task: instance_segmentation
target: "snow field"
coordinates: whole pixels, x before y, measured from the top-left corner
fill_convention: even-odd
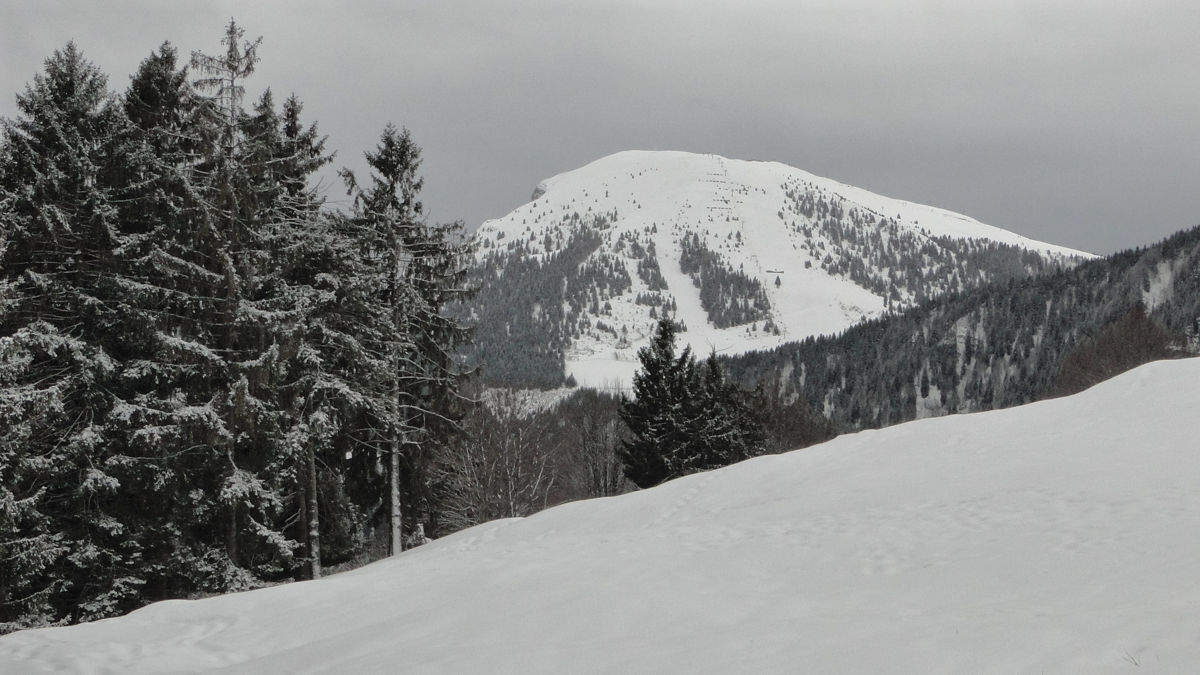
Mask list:
[[[226,672],[533,672],[933,672],[1190,672],[1200,660],[1200,579],[1194,571],[1200,552],[1200,454],[1193,427],[1200,404],[1200,358],[1150,364],[1075,396],[1002,411],[938,418],[850,435],[805,450],[757,459],[623,496],[564,505],[525,519],[490,522],[379,563],[325,579],[203,600],[159,603],[123,617],[75,627],[28,631],[0,638],[0,672],[153,672],[222,669]]]

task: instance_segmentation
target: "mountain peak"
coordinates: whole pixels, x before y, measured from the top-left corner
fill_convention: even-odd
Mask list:
[[[579,168],[552,176],[540,182],[534,190],[530,205],[550,192],[587,191],[589,186],[608,184],[625,186],[635,197],[658,191],[661,200],[670,201],[673,190],[690,190],[698,184],[718,184],[732,181],[764,188],[777,181],[781,183],[791,179],[828,194],[836,195],[882,217],[893,217],[900,226],[923,232],[932,237],[943,236],[987,239],[1045,253],[1068,256],[1091,257],[1090,253],[1035,240],[979,221],[966,215],[935,207],[884,196],[775,161],[731,159],[716,154],[666,150],[624,150],[602,157]],[[618,195],[609,199],[614,207],[623,201]],[[647,196],[643,203],[653,201]]]
[[[502,218],[486,222],[477,233],[481,262],[499,269],[516,256],[554,267],[565,296],[544,288],[532,313],[546,312],[547,303],[564,305],[563,313],[552,312],[568,373],[589,386],[627,384],[636,368],[636,349],[646,342],[657,316],[672,315],[688,329],[681,336],[698,353],[739,353],[842,330],[862,320],[983,281],[1024,276],[1077,261],[1087,254],[1023,237],[946,210],[885,197],[776,162],[736,160],[712,154],[631,150],[616,153],[540,182],[531,201]]]

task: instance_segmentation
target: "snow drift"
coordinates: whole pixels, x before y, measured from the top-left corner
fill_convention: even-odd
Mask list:
[[[365,568],[327,579],[202,600],[159,603],[122,617],[69,628],[32,630],[0,638],[0,672],[152,672],[226,669],[231,672],[1038,672],[1189,671],[1200,661],[1200,534],[1200,454],[1194,427],[1200,405],[1200,359],[1149,364],[1076,396],[1001,411],[934,419],[851,435],[802,451],[757,459],[621,497],[569,504],[529,518],[489,523]]]

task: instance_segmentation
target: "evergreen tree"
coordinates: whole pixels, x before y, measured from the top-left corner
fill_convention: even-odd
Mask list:
[[[25,344],[26,335],[0,337],[0,580],[0,634],[28,627],[56,624],[65,618],[59,594],[68,589],[66,580],[59,578],[56,569],[70,550],[70,539],[57,528],[47,498],[52,495],[50,487],[44,484],[48,476],[45,458],[38,450],[49,424],[58,423],[54,388],[39,389],[26,384],[34,345]]]
[[[270,226],[273,255],[268,297],[275,298],[278,314],[289,319],[277,332],[285,365],[276,400],[286,413],[280,451],[286,462],[280,475],[287,482],[283,491],[296,497],[288,501],[296,511],[287,517],[298,524],[294,538],[304,542],[307,577],[320,577],[325,535],[352,548],[360,544],[357,531],[361,513],[346,494],[341,476],[345,455],[373,441],[357,433],[359,419],[381,415],[386,401],[378,394],[377,378],[390,364],[375,347],[386,339],[386,326],[379,324],[375,302],[378,277],[370,265],[364,266],[359,233],[348,219],[319,213],[320,202],[307,186],[307,178],[330,158],[322,152],[324,141],[313,125],[306,128],[300,121],[301,104],[294,95],[285,101],[276,150],[269,163],[276,168],[272,184],[278,187],[277,207]],[[349,554],[345,549],[325,552],[336,556]],[[321,519],[322,510],[334,517]],[[258,108],[267,108],[265,98]]]
[[[149,491],[169,516],[156,521],[157,541],[170,543],[170,552],[153,558],[163,567],[160,592],[170,596],[180,589],[229,590],[252,586],[255,575],[276,576],[288,572],[296,544],[282,532],[283,511],[295,461],[281,437],[286,418],[275,393],[283,366],[282,346],[298,315],[273,281],[279,250],[289,238],[279,235],[284,212],[279,183],[280,122],[268,92],[250,115],[241,109],[242,79],[254,69],[256,43],[239,43],[243,32],[231,22],[225,34],[226,54],[221,57],[192,56],[207,76],[198,83],[208,94],[191,89],[168,44],[142,64],[124,100],[135,130],[134,173],[122,201],[122,222],[129,230],[124,244],[143,283],[130,291],[145,319],[146,356],[131,362],[130,379],[141,393],[120,419],[131,459],[162,468]]]
[[[349,557],[361,543],[358,532],[363,515],[345,492],[344,478],[354,467],[345,457],[371,455],[362,451],[377,441],[369,433],[361,433],[361,421],[381,416],[388,400],[378,390],[379,375],[391,364],[377,348],[384,340],[375,303],[378,281],[362,269],[360,253],[344,218],[323,217],[313,220],[305,230],[306,236],[286,253],[282,279],[290,293],[301,301],[302,315],[286,351],[288,368],[280,384],[279,399],[288,414],[283,436],[294,461],[285,473],[293,481],[296,539],[304,542],[307,577],[320,577],[322,556]],[[343,542],[337,548],[323,544],[325,539]],[[369,466],[358,472],[359,476],[372,476]]]
[[[430,443],[454,428],[458,388],[465,374],[457,369],[453,353],[469,336],[463,324],[444,313],[447,304],[462,295],[470,248],[456,236],[461,226],[440,226],[425,224],[418,195],[424,181],[419,176],[420,150],[407,131],[388,124],[375,150],[365,154],[371,173],[369,186],[361,187],[352,172],[341,172],[355,201],[354,216],[366,263],[380,281],[376,295],[383,327],[377,332],[390,365],[377,384],[388,402],[385,413],[372,420],[377,436],[386,446],[391,551],[395,554],[403,550],[403,507],[406,493],[410,506],[424,502],[430,461]]]
[[[659,319],[651,344],[639,350],[640,369],[634,376],[633,385],[634,399],[622,399],[619,415],[633,437],[622,441],[619,455],[625,467],[625,476],[637,486],[644,488],[656,485],[672,477],[669,461],[689,439],[682,413],[688,395],[689,371],[695,366],[688,347],[677,357],[675,351],[676,326],[671,319]]]
[[[43,71],[17,100],[21,116],[4,124],[4,143],[0,163],[0,233],[0,281],[7,290],[0,317],[0,416],[6,423],[0,434],[0,450],[5,456],[0,519],[15,526],[0,541],[0,577],[16,581],[2,586],[0,623],[35,615],[40,623],[99,618],[138,606],[142,584],[138,544],[125,539],[117,477],[120,442],[107,422],[126,405],[127,389],[121,385],[120,367],[138,327],[121,291],[132,279],[127,278],[116,215],[114,179],[125,174],[120,165],[127,121],[107,92],[106,77],[71,43],[47,60]]]
[[[640,487],[650,487],[670,478],[721,467],[765,452],[764,420],[748,394],[726,380],[714,352],[702,367],[697,365],[688,347],[677,356],[675,350],[676,325],[669,319],[660,319],[651,344],[638,352],[642,368],[634,376],[633,387],[635,398],[622,400],[619,413],[633,436],[623,441],[619,453],[628,479]]]
[[[317,205],[303,195],[291,196],[285,185],[303,181],[315,165],[291,161],[303,153],[319,167],[319,147],[297,151],[295,138],[287,141],[269,89],[248,112],[242,108],[245,79],[255,71],[261,39],[245,42],[242,30],[230,21],[223,39],[225,54],[215,55],[193,54],[192,65],[204,76],[195,83],[203,95],[197,127],[206,146],[197,173],[207,207],[203,225],[215,234],[204,265],[220,277],[210,296],[215,298],[215,352],[220,355],[225,375],[212,395],[213,406],[230,433],[213,446],[220,487],[217,494],[219,516],[225,520],[225,553],[231,565],[267,579],[292,573],[299,542],[285,532],[289,505],[306,470],[308,450],[288,441],[289,408],[279,397],[297,344],[297,330],[303,323],[304,299],[282,280],[280,267],[288,262],[288,253],[302,245]]]
[[[214,132],[204,124],[205,102],[190,85],[187,69],[178,64],[175,49],[166,43],[141,63],[122,102],[132,124],[128,176],[121,193],[122,244],[138,282],[126,292],[142,323],[135,349],[122,372],[126,385],[138,393],[112,422],[124,440],[125,467],[146,474],[119,478],[138,499],[140,514],[130,514],[130,521],[142,520],[142,539],[160,550],[147,552],[146,569],[154,569],[150,599],[173,597],[196,590],[217,591],[246,587],[251,581],[227,556],[218,518],[223,456],[214,451],[233,435],[228,420],[222,417],[220,404],[230,373],[223,341],[228,326],[214,322],[226,279],[218,255],[226,246],[222,229],[216,225],[207,174],[202,170],[213,146],[204,139]]]
[[[690,399],[691,427],[695,429],[695,449],[690,455],[678,458],[678,467],[672,472],[679,475],[723,467],[763,453],[765,448],[765,419],[762,413],[764,406],[759,397],[752,396],[727,380],[714,351],[693,376],[698,379],[699,395]]]

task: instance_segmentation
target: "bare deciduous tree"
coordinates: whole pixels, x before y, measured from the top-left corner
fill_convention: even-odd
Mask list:
[[[446,489],[442,518],[447,528],[454,530],[499,518],[527,516],[547,507],[559,478],[555,460],[559,445],[547,443],[546,417],[537,414],[529,392],[506,391],[494,392],[485,408],[470,416],[464,424],[464,433],[460,441],[447,448],[440,465],[440,477]]]

